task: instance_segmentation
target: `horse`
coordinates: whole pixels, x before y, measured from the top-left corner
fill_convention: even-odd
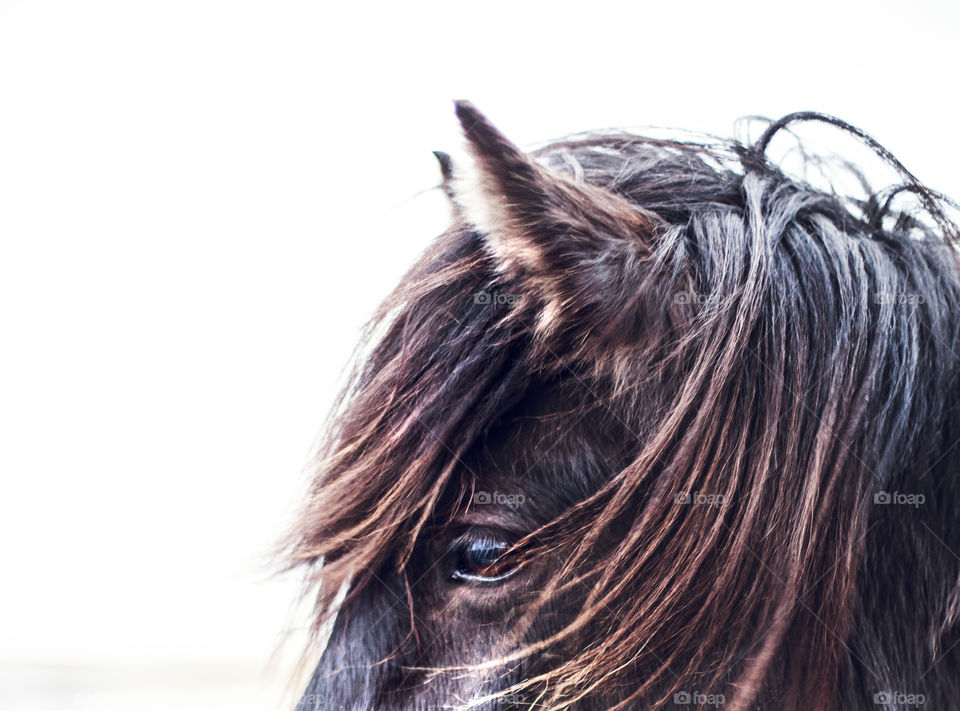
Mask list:
[[[365,327],[348,380],[327,426],[306,501],[284,545],[285,566],[302,572],[322,654],[297,708],[390,711],[438,709],[722,709],[771,711],[957,708],[960,703],[960,447],[960,284],[954,202],[925,186],[871,135],[830,115],[802,111],[768,123],[757,140],[646,137],[628,132],[582,133],[529,152],[517,147],[468,101],[455,103],[469,155],[461,162],[437,153],[453,217]],[[770,140],[810,123],[829,126],[868,147],[899,179],[875,191],[857,164],[839,163],[864,189],[843,191],[789,171],[767,156]]]

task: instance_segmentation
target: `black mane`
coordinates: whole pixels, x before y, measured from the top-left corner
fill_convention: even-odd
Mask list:
[[[376,314],[321,454],[314,489],[288,544],[288,560],[307,569],[320,629],[341,586],[351,585],[308,695],[330,700],[314,708],[423,709],[483,699],[482,708],[654,709],[711,698],[729,709],[871,709],[886,699],[949,709],[960,696],[960,524],[958,510],[960,318],[958,235],[943,197],[925,187],[873,139],[834,118],[804,112],[772,124],[756,143],[657,140],[626,134],[587,136],[554,143],[528,156],[514,147],[470,105],[457,107],[476,164],[473,175],[443,164],[459,219],[429,249]],[[826,120],[863,141],[900,174],[903,184],[855,195],[838,194],[786,174],[764,155],[773,135],[800,120]],[[489,589],[448,586],[442,540],[489,528],[517,530],[509,552],[522,562],[523,585],[501,599]],[[501,507],[477,500],[477,492],[515,497]]]

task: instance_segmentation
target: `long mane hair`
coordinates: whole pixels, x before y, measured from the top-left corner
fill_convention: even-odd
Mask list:
[[[447,184],[456,201],[457,220],[422,256],[368,323],[355,368],[328,427],[308,501],[285,547],[290,567],[303,567],[315,602],[317,630],[335,612],[337,592],[349,585],[345,604],[385,569],[402,576],[419,540],[469,506],[477,482],[458,465],[489,428],[537,382],[573,377],[631,437],[623,446],[626,464],[599,487],[516,544],[519,556],[553,555],[561,562],[552,581],[532,599],[504,652],[483,668],[537,659],[536,671],[503,693],[530,692],[543,709],[564,709],[595,693],[616,690],[615,708],[663,707],[680,688],[725,693],[727,709],[745,709],[765,697],[781,699],[784,709],[833,709],[839,689],[902,688],[958,640],[957,525],[958,350],[960,346],[960,281],[956,253],[958,234],[944,199],[921,184],[873,140],[846,124],[819,114],[794,114],[770,125],[757,142],[660,140],[622,133],[575,137],[525,155],[469,104],[457,105],[475,164]],[[851,197],[786,174],[764,155],[773,135],[801,120],[829,122],[863,140],[900,173],[902,185]],[[583,604],[546,637],[525,637],[535,616],[574,590],[586,591]],[[885,491],[925,496],[923,508],[877,505]],[[713,494],[718,506],[678,506],[679,496]],[[476,293],[512,295],[498,303],[477,303]],[[936,668],[925,681],[948,682]]]

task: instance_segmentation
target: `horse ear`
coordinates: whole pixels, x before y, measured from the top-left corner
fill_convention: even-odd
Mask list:
[[[442,180],[441,187],[451,201],[455,197],[452,189],[453,173],[454,175],[453,162],[451,156],[443,151],[433,151],[434,156],[438,162],[441,173]]]
[[[592,311],[591,317],[604,317],[595,310],[607,311],[611,319],[621,307],[629,287],[629,274],[650,255],[651,239],[658,225],[656,216],[612,192],[540,166],[504,136],[469,102],[459,101],[454,105],[475,164],[466,171],[458,170],[453,186],[454,198],[467,222],[483,233],[501,271],[533,287],[546,304],[540,319],[542,326],[573,310]]]

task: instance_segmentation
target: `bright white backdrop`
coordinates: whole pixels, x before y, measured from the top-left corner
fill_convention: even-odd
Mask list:
[[[267,1],[61,2],[1,0],[0,15],[0,540],[3,585],[0,600],[0,704],[5,708],[125,708],[131,697],[146,708],[277,708],[282,673],[260,675],[289,617],[293,585],[267,579],[265,557],[302,493],[308,455],[360,324],[447,217],[435,186],[438,174],[430,151],[460,146],[449,99],[469,97],[521,144],[591,128],[653,124],[729,134],[736,117],[811,108],[837,114],[875,134],[930,185],[960,197],[956,39],[960,20],[956,2],[776,3],[392,3],[357,5]]]

